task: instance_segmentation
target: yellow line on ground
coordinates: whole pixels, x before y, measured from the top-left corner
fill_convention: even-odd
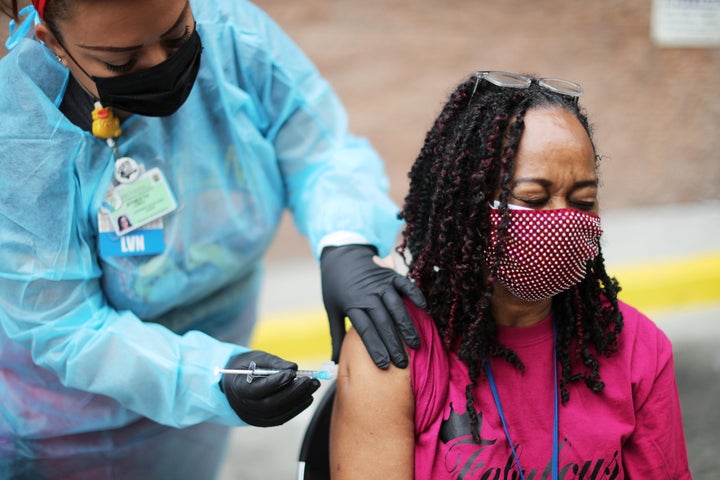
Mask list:
[[[331,354],[331,342],[327,317],[323,307],[316,309],[280,313],[261,318],[257,325],[251,344],[252,348],[266,351],[295,362],[322,361],[330,360]],[[303,363],[299,368],[312,368]]]
[[[711,253],[694,256],[633,264],[625,264],[616,268],[608,267],[609,273],[618,279],[622,288],[620,298],[644,312],[673,307],[681,307],[720,301],[720,253]],[[256,329],[251,346],[257,349],[262,349],[293,361],[304,362],[301,368],[306,368],[307,362],[319,363],[329,359],[331,354],[330,336],[325,312],[321,306],[316,309],[309,309],[301,311],[283,312],[262,318]]]
[[[616,269],[609,269],[609,273],[618,279],[622,288],[619,298],[643,311],[686,306],[720,301],[720,253],[710,253],[688,257],[668,259],[651,263],[628,264]]]

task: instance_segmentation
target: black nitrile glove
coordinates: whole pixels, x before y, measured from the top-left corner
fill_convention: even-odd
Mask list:
[[[319,380],[309,377],[295,378],[298,365],[262,351],[254,350],[237,355],[231,358],[226,367],[230,369],[250,369],[250,362],[255,362],[255,368],[260,369],[280,370],[280,372],[266,376],[255,376],[250,383],[246,374],[224,374],[220,382],[220,386],[232,408],[242,420],[248,424],[261,427],[267,427],[280,425],[293,418],[308,407],[313,401],[312,395],[320,386]]]
[[[347,245],[324,248],[321,255],[321,277],[323,301],[328,315],[332,342],[332,360],[337,362],[341,345],[345,334],[345,316],[349,318],[352,325],[356,329],[374,362],[380,368],[388,368],[390,359],[397,367],[404,368],[409,364],[398,330],[409,348],[418,348],[420,340],[413,322],[406,309],[400,294],[404,294],[419,308],[425,308],[425,298],[412,281],[392,269],[379,266],[372,258],[378,253],[374,247],[367,245]]]

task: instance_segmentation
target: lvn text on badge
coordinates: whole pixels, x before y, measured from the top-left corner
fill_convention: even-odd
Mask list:
[[[132,253],[143,252],[145,249],[145,239],[143,235],[128,235],[120,237],[121,251],[125,253]]]

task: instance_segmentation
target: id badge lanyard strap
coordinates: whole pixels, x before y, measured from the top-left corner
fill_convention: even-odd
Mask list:
[[[165,251],[165,243],[162,217],[177,209],[177,202],[163,173],[157,166],[147,171],[131,157],[120,155],[115,140],[122,133],[119,119],[110,107],[104,107],[97,101],[92,112],[92,134],[105,141],[112,151],[114,158],[114,181],[108,190],[98,212],[98,224],[100,253],[102,257],[123,256],[154,255]]]
[[[116,184],[129,184],[135,182],[142,172],[140,167],[136,161],[130,157],[120,155],[115,139],[122,134],[119,118],[115,116],[111,108],[103,107],[99,102],[95,102],[94,108],[92,112],[92,133],[94,136],[105,140],[107,144],[111,149],[115,158],[114,177]]]
[[[553,424],[551,470],[553,480],[558,480],[559,464],[559,408],[558,391],[557,358],[556,344],[557,336],[557,327],[553,321],[553,356],[554,392]],[[485,368],[495,404],[499,414],[505,433],[508,442],[521,479],[525,480],[524,474],[512,440],[509,431],[502,407],[500,399],[490,365],[486,360]]]

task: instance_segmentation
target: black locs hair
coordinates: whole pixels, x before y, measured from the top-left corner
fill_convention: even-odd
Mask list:
[[[496,260],[502,248],[508,221],[507,202],[515,158],[524,128],[524,115],[529,109],[557,107],[571,111],[584,127],[592,141],[592,133],[586,116],[574,98],[552,92],[540,87],[535,80],[527,89],[497,87],[485,81],[478,82],[473,75],[457,87],[436,119],[409,174],[410,185],[400,217],[406,224],[398,251],[406,261],[410,276],[428,299],[428,312],[433,319],[448,350],[454,351],[469,368],[469,383],[466,388],[467,409],[476,436],[478,421],[472,394],[488,357],[501,357],[521,370],[525,367],[513,351],[498,342],[496,326],[490,308],[495,272],[488,270],[482,258],[490,238],[489,205],[495,192],[500,192],[500,211],[504,220],[500,227],[500,243],[495,251]],[[561,371],[560,386],[563,404],[569,400],[568,384],[583,381],[592,391],[599,392],[605,387],[600,377],[599,357],[608,356],[617,349],[617,336],[624,326],[617,299],[619,284],[606,273],[601,252],[587,267],[587,276],[581,283],[554,297],[552,307],[558,330],[556,350]]]

